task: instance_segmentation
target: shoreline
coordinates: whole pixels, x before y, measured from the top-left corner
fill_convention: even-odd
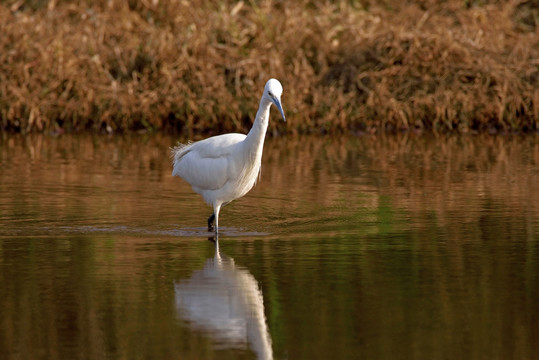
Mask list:
[[[130,2],[97,0],[76,3],[36,1],[33,8],[19,1],[0,5],[0,17],[4,19],[0,42],[0,107],[0,132],[55,133],[88,131],[114,133],[161,130],[187,134],[237,132],[247,132],[250,128],[265,81],[273,76],[283,83],[283,107],[289,121],[286,126],[270,120],[269,134],[347,134],[376,132],[489,133],[537,133],[539,129],[539,39],[536,21],[539,11],[532,3],[471,5],[457,0],[427,6],[420,2],[411,4],[389,1],[378,7],[365,0],[360,5],[336,1],[318,5],[305,1],[285,5],[281,3],[205,2],[194,8],[186,2],[145,2],[128,7]]]

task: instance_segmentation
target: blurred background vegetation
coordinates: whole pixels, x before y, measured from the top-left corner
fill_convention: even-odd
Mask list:
[[[29,132],[69,132],[89,129],[110,132],[159,129],[187,133],[217,133],[225,131],[248,131],[264,84],[270,76],[280,79],[284,87],[283,104],[289,122],[285,125],[277,121],[270,122],[270,133],[327,133],[388,131],[533,132],[539,130],[539,5],[537,1],[437,0],[256,1],[116,0],[7,0],[0,3],[0,125],[2,131]]]

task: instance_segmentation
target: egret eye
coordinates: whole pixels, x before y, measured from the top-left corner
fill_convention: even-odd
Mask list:
[[[275,98],[274,94],[270,91],[269,90],[268,94],[270,97]]]

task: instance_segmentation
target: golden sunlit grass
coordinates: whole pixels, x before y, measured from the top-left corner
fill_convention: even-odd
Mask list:
[[[472,130],[535,131],[539,128],[539,39],[537,25],[539,10],[534,2],[444,1],[429,0],[404,3],[394,0],[365,2],[345,1],[218,1],[127,1],[123,0],[74,1],[50,0],[14,1],[0,3],[0,128],[24,132],[91,129],[114,131],[161,128],[192,132],[246,131],[250,126],[265,81],[272,76],[280,79],[284,88],[283,103],[288,122],[286,127],[276,121],[270,123],[270,131],[305,133],[420,129],[468,131]]]

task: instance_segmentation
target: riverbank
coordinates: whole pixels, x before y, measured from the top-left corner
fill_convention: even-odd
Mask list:
[[[227,131],[248,131],[264,84],[269,77],[279,78],[284,86],[283,103],[288,122],[270,121],[270,132],[308,133],[411,130],[442,131],[533,132],[539,130],[539,40],[537,24],[539,9],[532,1],[491,4],[481,1],[418,1],[413,4],[389,0],[379,6],[368,2],[336,1],[321,4],[304,1],[290,3],[265,1],[260,2],[202,1],[196,7],[185,1],[80,1],[76,3],[34,0],[29,2],[9,1],[0,4],[0,95],[0,126],[3,130],[22,132],[94,130],[98,131],[169,130],[193,133],[217,133]]]

